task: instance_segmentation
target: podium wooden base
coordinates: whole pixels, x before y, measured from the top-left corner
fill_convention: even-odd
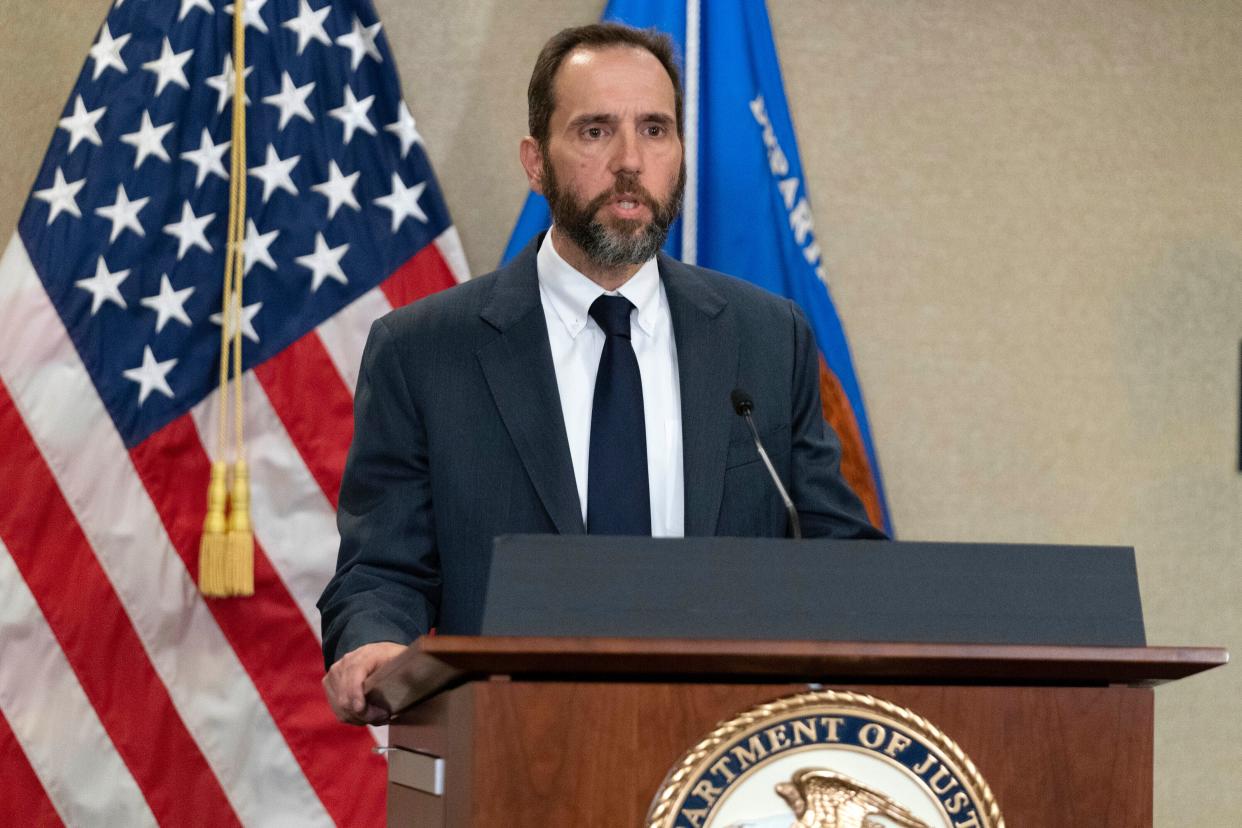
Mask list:
[[[862,692],[907,708],[943,732],[971,758],[990,787],[1009,828],[1144,828],[1152,823],[1154,686],[1224,664],[1229,657],[1222,648],[1056,648],[1015,646],[525,638],[445,636],[421,640],[372,683],[370,700],[402,712],[390,726],[389,825],[422,828],[640,826],[664,778],[682,756],[721,723],[758,704],[807,691],[812,678],[828,689]]]
[[[389,782],[390,826],[503,826],[522,827],[639,826],[665,775],[685,751],[721,721],[750,706],[807,690],[807,685],[473,681],[404,714],[390,728],[391,745],[444,758],[444,792],[441,797]],[[991,786],[1009,826],[1091,826],[1095,828],[1131,828],[1151,825],[1153,691],[1145,688],[1086,688],[899,686],[850,686],[831,688],[855,690],[899,704],[936,723],[973,759]]]

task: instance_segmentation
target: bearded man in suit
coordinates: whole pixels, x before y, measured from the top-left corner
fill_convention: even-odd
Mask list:
[[[683,100],[671,42],[665,35],[607,23],[564,30],[549,41],[537,60],[528,92],[530,133],[520,144],[520,158],[531,188],[548,197],[554,226],[501,270],[400,308],[375,323],[367,343],[355,401],[355,430],[339,501],[340,552],[337,572],[321,598],[328,698],[339,718],[352,724],[380,720],[384,713],[365,704],[362,687],[367,677],[431,627],[467,631],[480,612],[493,537],[511,533],[785,536],[788,517],[745,426],[729,405],[733,388],[751,391],[765,444],[795,503],[806,536],[882,538],[839,473],[840,444],[823,420],[818,388],[818,358],[809,324],[794,304],[737,279],[683,264],[659,252],[680,207],[685,177],[682,138]]]

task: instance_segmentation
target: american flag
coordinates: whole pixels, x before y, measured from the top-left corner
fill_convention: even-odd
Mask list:
[[[317,596],[335,566],[334,509],[352,425],[352,397],[365,336],[374,317],[467,277],[462,251],[409,108],[403,103],[391,53],[370,0],[247,0],[245,67],[233,66],[231,5],[219,0],[115,0],[88,54],[16,230],[0,261],[0,638],[0,824],[379,824],[383,816],[385,768],[371,750],[382,733],[336,724],[323,697]],[[256,545],[254,598],[206,601],[196,589],[198,549],[214,440],[226,228],[233,77],[245,77],[248,181],[243,309],[226,320],[243,330],[247,437]]]

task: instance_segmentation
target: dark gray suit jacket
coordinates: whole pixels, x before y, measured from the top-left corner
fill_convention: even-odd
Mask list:
[[[391,312],[373,325],[364,355],[355,401],[355,432],[343,479],[338,514],[341,543],[337,571],[320,598],[326,663],[374,640],[407,643],[435,626],[458,629],[480,612],[493,537],[510,533],[582,534],[584,529],[537,280],[536,241],[505,268]],[[861,504],[839,474],[840,443],[822,418],[818,388],[818,357],[808,322],[793,303],[736,279],[659,256],[658,265],[670,307],[678,358],[683,427],[686,536],[785,536],[788,518],[759,458],[744,422],[731,410],[730,393],[735,387],[747,390],[755,400],[754,416],[766,446],[799,511],[804,536],[883,538],[867,521]]]

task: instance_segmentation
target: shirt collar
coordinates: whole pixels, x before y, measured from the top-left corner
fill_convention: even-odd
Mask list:
[[[556,250],[552,242],[552,233],[550,229],[544,237],[537,255],[537,268],[539,284],[553,310],[571,337],[575,338],[589,321],[589,308],[598,297],[606,292],[597,284],[566,262]],[[661,295],[658,264],[654,256],[643,264],[638,271],[615,292],[629,300],[637,308],[636,320],[639,328],[646,336],[653,336],[657,327]]]

